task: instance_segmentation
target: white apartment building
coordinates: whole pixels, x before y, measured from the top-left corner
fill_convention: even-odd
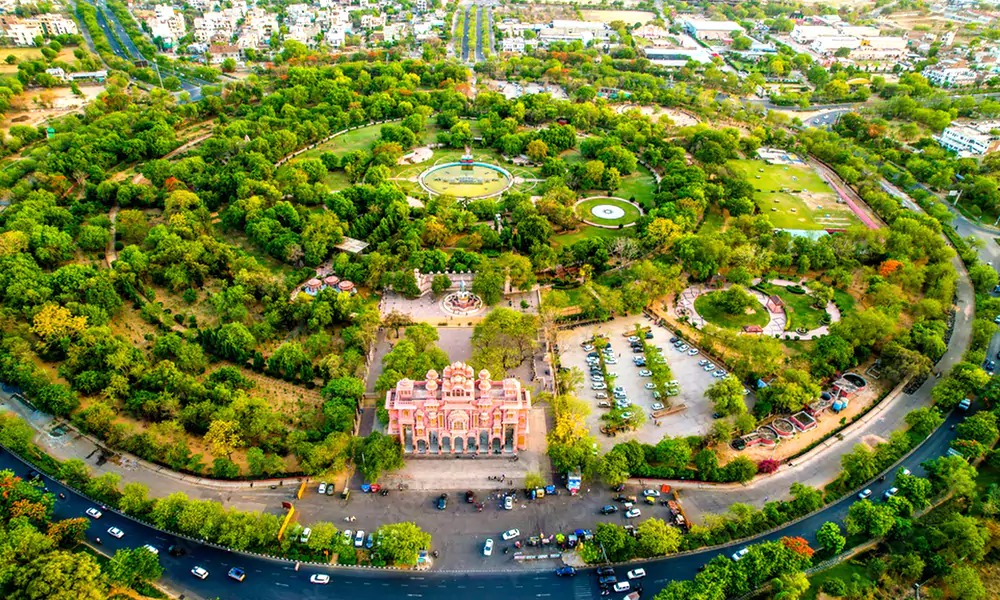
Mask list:
[[[347,28],[343,26],[336,26],[325,31],[324,36],[324,43],[331,48],[342,48],[346,43],[346,36],[348,32]]]
[[[35,45],[35,38],[40,37],[44,37],[44,30],[39,22],[32,22],[22,21],[8,24],[5,29],[4,36],[8,38],[15,46],[25,47]]]
[[[922,75],[926,77],[931,83],[943,87],[956,87],[970,85],[976,83],[978,77],[976,72],[966,67],[928,67],[923,70]]]
[[[426,0],[416,0],[415,5],[415,9],[419,12],[426,12],[428,7]]]
[[[789,34],[792,40],[807,46],[819,38],[826,37],[833,37],[839,35],[838,30],[834,27],[826,25],[796,25]]]
[[[861,46],[861,41],[859,38],[847,36],[831,36],[827,37],[820,37],[813,40],[809,47],[812,51],[822,55],[832,55],[841,48],[845,48],[853,50]]]
[[[71,19],[61,14],[46,13],[38,15],[29,19],[42,25],[47,37],[59,35],[74,35],[79,33],[76,22]]]
[[[942,133],[934,138],[943,146],[963,157],[980,156],[1000,150],[1000,136],[991,132],[1000,130],[1000,121],[986,121],[961,124],[953,124],[945,129]]]
[[[526,43],[525,39],[522,37],[505,37],[501,43],[501,52],[508,53],[523,53],[525,49]]]
[[[562,20],[553,20],[549,25],[543,26],[537,31],[537,35],[539,43],[546,46],[554,42],[567,42],[579,41],[585,46],[592,42],[605,42],[609,41],[613,32],[607,24],[595,22]]]

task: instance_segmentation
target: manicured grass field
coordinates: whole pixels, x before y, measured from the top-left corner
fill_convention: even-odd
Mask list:
[[[753,308],[753,312],[736,315],[729,314],[716,304],[721,297],[721,292],[712,292],[699,296],[695,301],[695,311],[708,322],[720,327],[732,329],[739,329],[747,325],[756,325],[765,326],[769,321],[769,316],[765,307],[757,303]]]
[[[731,169],[744,173],[757,190],[754,198],[761,212],[768,216],[775,228],[809,230],[838,229],[860,223],[847,206],[837,202],[836,192],[820,178],[818,174],[808,166],[788,165],[769,165],[759,160],[732,160],[728,164]]]
[[[652,174],[648,170],[641,166],[632,174],[622,178],[621,186],[615,191],[615,195],[631,200],[648,210],[652,207],[653,196],[656,191],[656,181]]]
[[[812,306],[811,296],[804,294],[795,294],[789,291],[783,286],[769,284],[763,287],[766,293],[778,295],[784,302],[788,319],[786,330],[791,331],[801,328],[811,330],[821,326],[825,311],[817,309]]]
[[[641,216],[639,210],[631,204],[610,198],[595,198],[579,203],[576,208],[577,215],[582,219],[595,223],[612,226],[631,224]],[[621,208],[625,214],[619,218],[602,218],[595,215],[591,212],[593,208],[602,205],[609,205]]]
[[[552,244],[554,248],[570,245],[584,239],[601,238],[605,238],[609,239],[619,237],[627,234],[629,230],[623,229],[606,229],[582,225],[579,231],[572,232],[556,235],[551,238]]]
[[[815,600],[818,596],[824,582],[833,578],[837,578],[842,579],[845,583],[849,583],[852,579],[854,575],[858,575],[864,583],[871,583],[870,579],[867,574],[867,570],[864,566],[851,564],[850,562],[843,562],[829,569],[816,574],[810,578],[810,587],[802,597],[802,600]]]

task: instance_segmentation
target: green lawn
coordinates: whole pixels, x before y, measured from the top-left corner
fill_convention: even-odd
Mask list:
[[[863,566],[851,564],[850,562],[843,562],[829,569],[816,574],[810,577],[810,587],[802,597],[802,600],[816,600],[824,582],[833,578],[837,578],[841,579],[848,584],[856,573],[862,580],[866,585],[872,583],[867,574],[867,569]]]
[[[823,323],[821,322],[826,313],[812,306],[812,300],[810,296],[805,294],[795,294],[789,291],[783,286],[769,284],[762,287],[767,294],[776,294],[784,301],[788,318],[786,330],[793,331],[799,328],[810,330],[820,327]]]
[[[573,244],[584,239],[597,238],[612,238],[619,237],[627,233],[627,229],[606,229],[582,225],[578,231],[561,234],[553,236],[551,240],[553,247],[557,249],[564,246]]]
[[[711,233],[722,232],[725,225],[725,219],[721,212],[711,209],[705,213],[699,232],[708,234]]]
[[[786,165],[769,165],[759,160],[732,160],[727,164],[732,170],[744,173],[756,189],[755,200],[761,212],[769,216],[773,225],[778,228],[788,229],[817,230],[832,228],[842,228],[859,223],[856,217],[844,204],[838,204],[836,192],[821,179],[817,173],[808,166]]]
[[[621,225],[625,225],[633,223],[641,216],[639,210],[634,205],[611,198],[596,198],[579,203],[576,208],[577,215],[582,219],[602,225],[608,225],[612,226]],[[602,218],[595,215],[591,212],[593,208],[601,205],[610,205],[621,208],[624,212],[623,216],[619,218]]]
[[[840,308],[842,313],[850,312],[856,304],[856,299],[848,293],[839,289],[834,289],[834,303]]]
[[[329,187],[331,191],[339,191],[345,189],[351,185],[350,179],[345,171],[341,170],[337,170],[328,173],[323,182]]]
[[[695,301],[695,309],[700,316],[710,323],[719,327],[734,329],[739,329],[747,325],[756,325],[765,326],[769,321],[769,316],[766,308],[758,303],[754,306],[752,313],[733,315],[726,312],[716,303],[721,297],[721,292],[711,292],[700,296]]]

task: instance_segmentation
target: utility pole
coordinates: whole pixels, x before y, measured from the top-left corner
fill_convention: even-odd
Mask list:
[[[920,599],[919,591],[921,583],[914,583],[915,592],[915,596],[916,600]]]

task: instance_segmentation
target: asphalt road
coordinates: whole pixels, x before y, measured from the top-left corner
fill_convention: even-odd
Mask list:
[[[160,561],[164,569],[163,582],[173,590],[188,597],[242,600],[263,600],[329,597],[334,589],[342,596],[363,595],[369,599],[412,598],[451,600],[455,594],[472,594],[485,600],[519,598],[599,598],[599,589],[589,570],[574,578],[558,578],[549,570],[536,570],[514,564],[513,560],[501,554],[499,558],[510,561],[510,572],[444,572],[440,571],[408,572],[305,566],[296,571],[292,563],[225,551],[211,546],[180,539],[106,509],[101,519],[93,521],[85,537],[92,542],[97,536],[102,539],[101,549],[109,554],[121,548],[151,544],[161,549]],[[800,536],[815,543],[815,532],[826,521],[841,522],[857,496],[851,495],[812,516],[765,536],[718,549],[664,558],[641,564],[647,573],[644,585],[647,592],[655,592],[670,580],[692,578],[699,567],[719,554],[729,555],[746,545],[788,536]],[[944,425],[901,464],[916,474],[923,475],[922,462],[944,455],[956,433],[949,427],[963,420],[964,414],[951,414]],[[56,501],[55,516],[60,519],[83,516],[92,503],[57,482],[44,476],[49,491],[66,493],[67,499]],[[0,454],[0,467],[24,476],[29,468],[21,460],[6,451]],[[309,584],[309,575],[321,572],[332,574],[331,588]],[[878,498],[893,484],[893,476],[884,481],[871,483],[874,498]],[[234,565],[243,568],[248,575],[243,583],[229,579],[225,574]],[[171,557],[164,549],[177,542],[189,551],[184,557]],[[198,580],[189,571],[195,566],[201,566],[211,573],[206,580]],[[112,525],[126,533],[120,541],[106,533]],[[621,566],[618,577],[623,577],[626,569]]]
[[[463,62],[468,62],[469,58],[469,29],[470,25],[469,21],[469,17],[471,6],[465,8],[465,16],[463,20],[462,56]]]
[[[477,34],[476,39],[475,57],[477,62],[481,62],[485,61],[483,51],[482,28],[483,16],[485,9],[481,5],[477,11],[477,17],[475,26]]]
[[[827,128],[837,123],[842,116],[851,112],[853,109],[833,109],[835,110],[826,111],[803,121],[803,125],[807,127],[820,128]]]

